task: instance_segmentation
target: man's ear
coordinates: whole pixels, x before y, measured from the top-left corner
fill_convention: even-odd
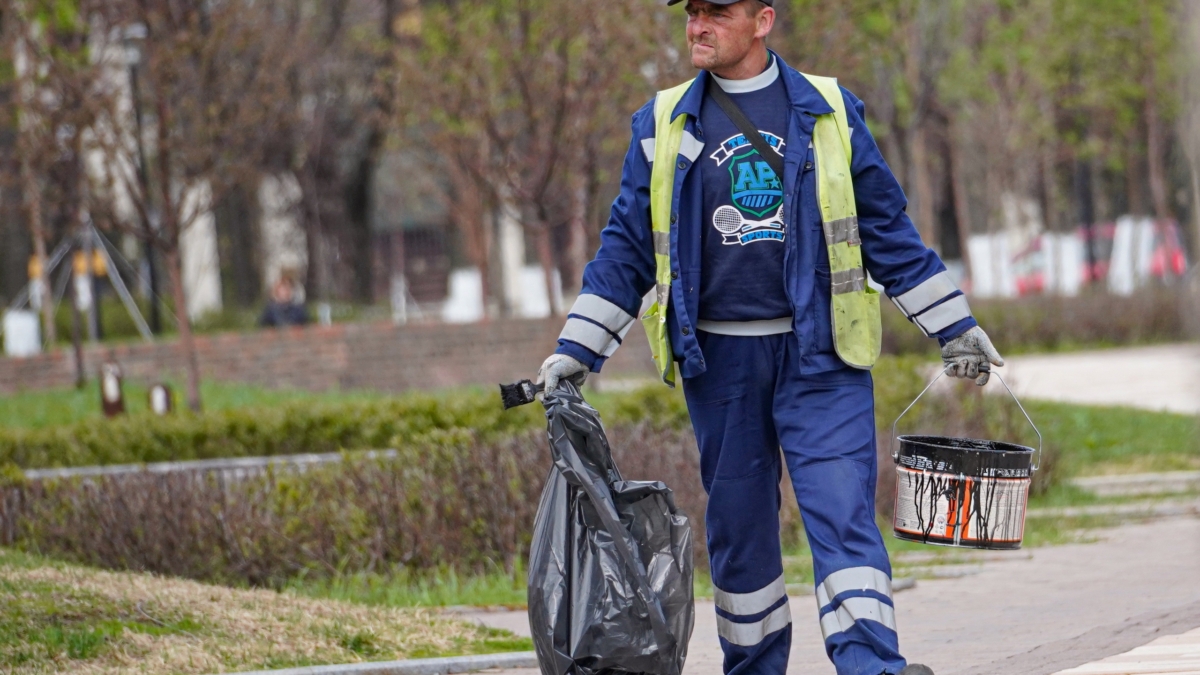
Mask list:
[[[776,15],[775,11],[772,7],[768,6],[761,9],[757,17],[757,25],[755,35],[756,40],[764,38],[771,32]]]

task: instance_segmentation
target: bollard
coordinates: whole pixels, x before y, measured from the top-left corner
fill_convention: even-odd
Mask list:
[[[110,361],[102,365],[100,375],[100,382],[102,409],[105,416],[110,418],[125,413],[125,407],[122,388],[122,373],[119,365]]]
[[[171,413],[174,408],[172,391],[169,386],[163,383],[159,383],[152,386],[149,391],[149,409],[155,414],[161,416]]]

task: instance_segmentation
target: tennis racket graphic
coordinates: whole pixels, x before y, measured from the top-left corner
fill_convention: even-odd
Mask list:
[[[783,204],[779,207],[775,214],[765,220],[754,220],[748,219],[735,207],[728,205],[724,205],[717,208],[713,215],[713,225],[723,236],[723,243],[727,245],[744,244],[763,238],[781,240],[784,227],[782,218]],[[767,237],[745,238],[749,233],[759,231],[774,231],[780,235]]]

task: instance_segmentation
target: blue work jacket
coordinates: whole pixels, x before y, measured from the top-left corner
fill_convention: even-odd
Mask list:
[[[946,268],[936,253],[925,246],[906,212],[907,200],[864,122],[864,103],[842,88],[852,145],[852,171],[864,265],[870,276],[911,320],[942,343],[977,325],[962,294],[947,277]],[[595,257],[584,270],[581,294],[569,314],[556,351],[578,359],[596,372],[621,342],[641,308],[644,296],[654,287],[656,266],[650,217],[649,190],[655,131],[653,98],[632,116],[632,141],[624,160],[620,189]],[[784,209],[786,229],[785,288],[793,308],[793,328],[802,350],[801,373],[807,375],[846,367],[834,351],[830,309],[830,269],[816,192],[816,161],[811,142],[816,116],[834,111],[805,77],[779,59],[780,71],[791,107],[784,156]],[[692,170],[707,147],[705,133],[699,120],[709,74],[703,70],[676,106],[673,116],[687,115],[684,137],[675,168],[670,244],[672,275],[668,322],[671,346],[684,378],[697,376],[707,369],[695,334],[701,275],[701,229],[707,221],[703,212],[701,170]]]

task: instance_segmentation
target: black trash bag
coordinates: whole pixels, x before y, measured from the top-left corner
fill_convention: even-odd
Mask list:
[[[615,466],[597,412],[585,402],[574,384],[565,381],[544,397],[553,465],[542,495],[536,518],[528,571],[528,613],[542,675],[681,675],[694,622],[692,536],[688,519],[674,504],[672,493],[661,481],[624,481]]]

